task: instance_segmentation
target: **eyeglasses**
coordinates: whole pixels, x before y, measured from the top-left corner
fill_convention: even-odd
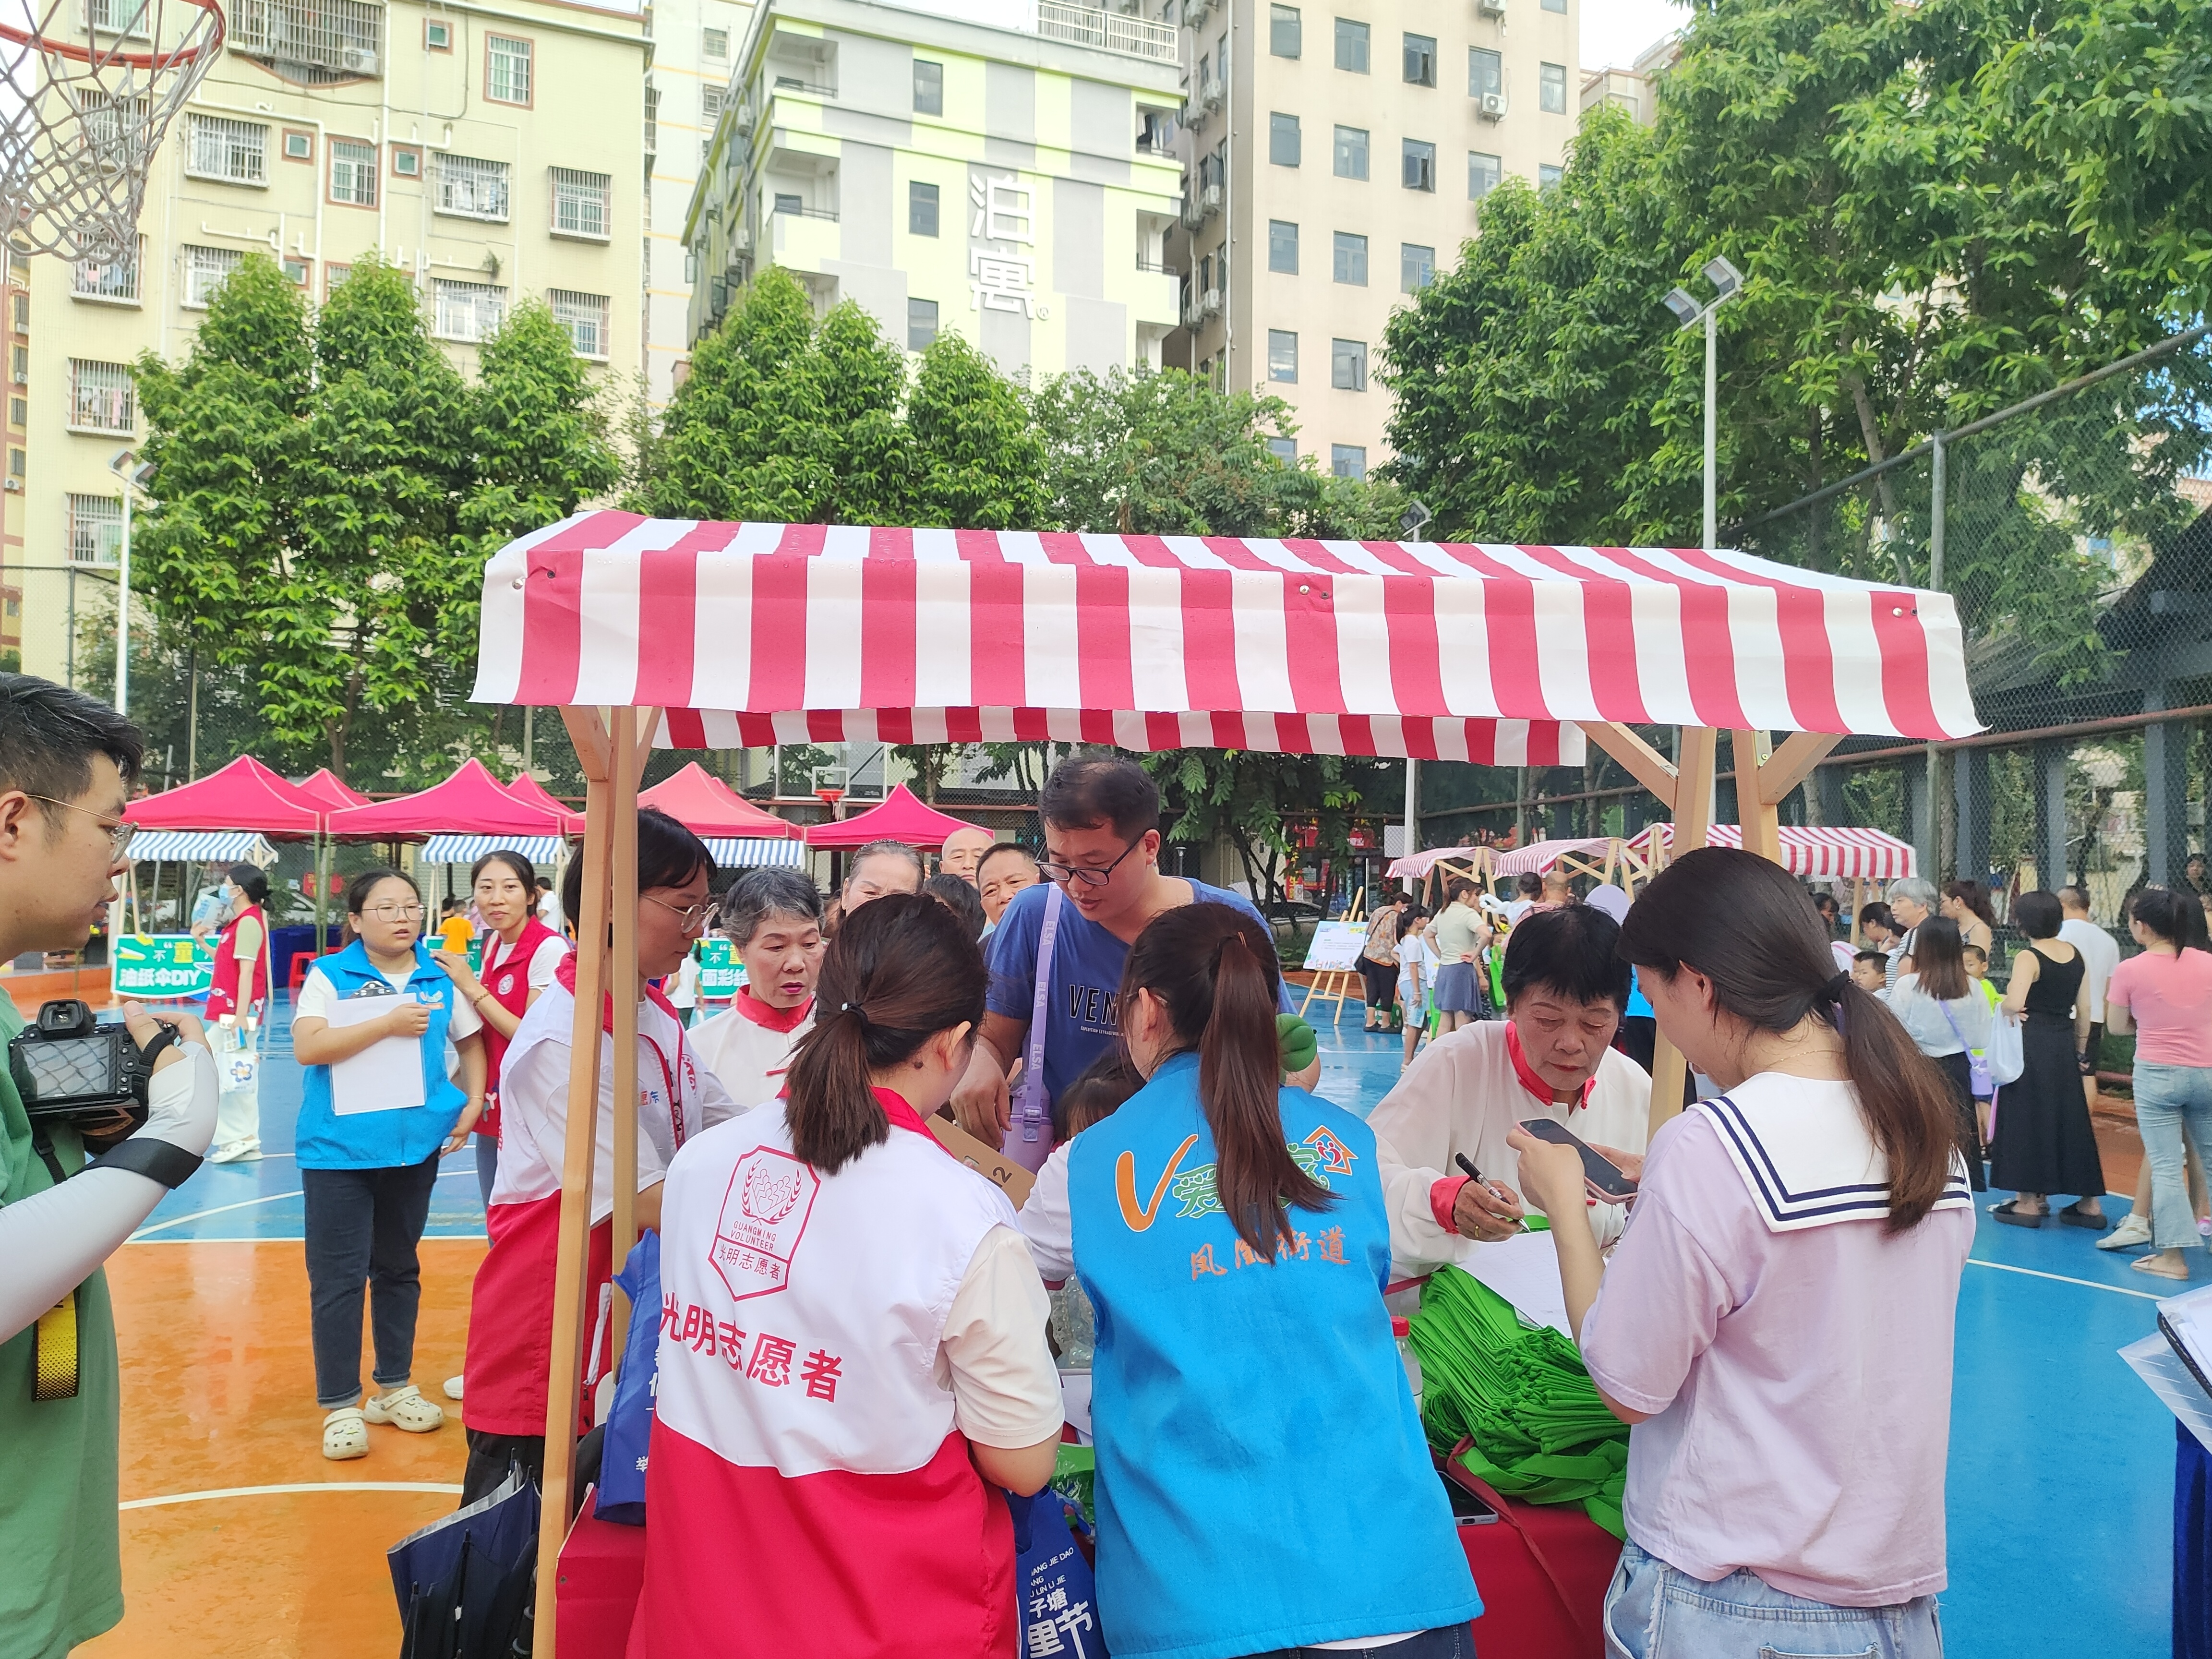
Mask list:
[[[684,933],[689,933],[702,931],[714,906],[711,899],[684,907],[678,907],[649,893],[643,893],[639,896],[678,917]]]
[[[427,914],[424,907],[420,904],[408,905],[386,904],[365,908],[362,914],[387,923],[400,921],[420,921]]]
[[[1048,880],[1064,885],[1073,879],[1091,887],[1103,886],[1108,882],[1113,872],[1143,842],[1142,835],[1125,847],[1123,853],[1110,863],[1103,867],[1075,866],[1047,860],[1039,863],[1040,872]]]
[[[54,805],[94,818],[106,832],[111,842],[112,856],[118,859],[124,856],[139,826],[135,823],[125,820],[108,820],[92,810],[64,801],[26,792],[27,798]]]

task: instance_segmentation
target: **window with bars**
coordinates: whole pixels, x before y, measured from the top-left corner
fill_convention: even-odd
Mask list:
[[[568,331],[575,353],[583,357],[603,360],[610,356],[609,337],[610,301],[608,296],[549,289],[546,296],[556,319]]]
[[[72,294],[74,297],[109,302],[137,304],[140,299],[139,266],[143,258],[143,239],[140,238],[137,252],[124,259],[108,262],[78,260],[72,266]]]
[[[497,331],[506,312],[507,291],[505,286],[434,278],[434,331],[439,337],[460,342],[480,342]]]
[[[322,84],[380,74],[386,6],[376,0],[234,0],[228,13],[228,51],[270,64],[283,78],[303,84]]]
[[[611,175],[556,167],[551,169],[551,233],[556,235],[604,240],[611,237]]]
[[[332,137],[327,146],[330,155],[330,198],[335,203],[372,208],[377,204],[377,151],[373,144]]]
[[[84,13],[88,31],[99,35],[114,34],[136,39],[149,39],[149,19],[152,14],[151,0],[85,0]]]
[[[702,29],[702,56],[712,60],[727,60],[730,33],[725,28],[707,27]]]
[[[504,162],[443,153],[437,159],[437,189],[435,210],[440,214],[503,222],[509,217],[509,167]]]
[[[658,155],[658,114],[660,94],[656,86],[648,82],[645,87],[644,149],[647,155]]]
[[[118,562],[122,528],[122,507],[120,498],[70,493],[67,497],[68,534],[70,562],[80,564],[110,565]]]
[[[726,102],[726,91],[723,88],[709,86],[702,89],[702,122],[710,126],[719,121]]]
[[[260,185],[266,183],[266,142],[270,130],[266,125],[193,113],[189,116],[186,173],[192,177]]]
[[[532,43],[528,40],[493,34],[487,36],[487,97],[494,101],[528,106],[532,101]]]
[[[71,358],[69,362],[70,426],[74,429],[128,434],[135,430],[135,386],[129,368],[124,364]]]
[[[326,297],[338,288],[351,276],[352,265],[349,263],[326,263],[325,268],[324,289]]]
[[[9,416],[10,427],[21,429],[27,427],[27,399],[15,396],[9,400]]]
[[[243,250],[186,245],[183,247],[185,285],[182,304],[185,308],[206,309],[218,287],[243,263]]]

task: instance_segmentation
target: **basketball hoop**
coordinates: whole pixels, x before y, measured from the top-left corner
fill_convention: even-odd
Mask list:
[[[226,32],[219,0],[47,0],[43,15],[33,11],[41,0],[0,0],[0,231],[27,252],[52,252],[69,259],[134,263],[148,166],[168,125],[217,57]]]
[[[839,817],[838,805],[846,793],[849,778],[848,769],[839,765],[817,768],[812,774],[813,792],[830,811],[833,819]]]

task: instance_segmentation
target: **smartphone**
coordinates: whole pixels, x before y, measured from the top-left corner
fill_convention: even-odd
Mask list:
[[[1577,1149],[1589,1185],[1607,1197],[1620,1202],[1634,1195],[1638,1183],[1561,1124],[1545,1117],[1522,1121],[1521,1128],[1537,1138]]]
[[[1464,1527],[1496,1523],[1499,1518],[1496,1510],[1480,1497],[1455,1481],[1447,1474],[1443,1477],[1455,1525]]]

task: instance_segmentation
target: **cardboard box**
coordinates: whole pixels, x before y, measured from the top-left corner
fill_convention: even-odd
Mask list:
[[[1024,1205],[1034,1184],[1035,1176],[998,1150],[963,1131],[951,1117],[940,1115],[927,1119],[927,1127],[949,1152],[1002,1188],[1018,1211]]]

